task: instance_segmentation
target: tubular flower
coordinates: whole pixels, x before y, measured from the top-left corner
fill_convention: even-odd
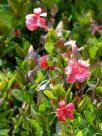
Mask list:
[[[73,83],[77,81],[79,81],[81,84],[83,82],[89,77],[90,73],[89,68],[88,70],[89,64],[82,60],[78,60],[78,61],[75,59],[70,59],[68,63],[68,67],[65,69],[66,73],[68,76],[66,80],[68,83]]]
[[[74,118],[73,114],[74,110],[74,104],[73,103],[69,103],[67,106],[64,99],[63,99],[61,100],[60,100],[58,104],[59,108],[54,111],[57,113],[57,116],[60,121],[64,121],[65,122],[67,117],[71,120],[75,119]]]
[[[46,25],[46,21],[43,17],[47,16],[47,13],[42,13],[42,9],[40,8],[36,8],[33,10],[33,14],[30,14],[26,16],[26,25],[29,30],[32,31],[36,30],[39,26],[40,27],[47,30],[48,28]]]

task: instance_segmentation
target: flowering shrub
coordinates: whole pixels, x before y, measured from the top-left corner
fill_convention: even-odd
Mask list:
[[[0,76],[0,136],[18,136],[16,135],[25,136],[95,136],[102,136],[102,64],[101,60],[102,54],[100,51],[102,47],[101,29],[100,31],[101,25],[97,26],[97,31],[95,30],[95,26],[92,26],[94,16],[101,18],[101,13],[94,12],[93,8],[100,12],[102,2],[94,2],[89,1],[84,3],[83,1],[79,3],[78,1],[62,1],[56,0],[52,1],[46,0],[42,0],[35,4],[29,1],[24,1],[26,2],[15,0],[8,0],[9,7],[7,6],[6,1],[2,2],[0,9],[0,16],[6,8],[9,10],[9,14],[4,15],[4,19],[6,21],[7,34],[0,36],[0,42],[2,47],[1,50],[1,56],[0,65],[2,65]],[[2,24],[2,16],[0,20],[2,27],[5,26],[5,22]],[[38,8],[31,9],[36,6],[37,6],[38,3]],[[98,23],[100,21],[94,17]],[[13,61],[9,59],[13,57]],[[1,61],[5,58],[5,62]],[[2,7],[4,3],[5,7]],[[91,9],[88,9],[90,5]]]

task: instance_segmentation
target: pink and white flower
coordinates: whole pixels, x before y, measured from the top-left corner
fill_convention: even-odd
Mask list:
[[[70,59],[68,63],[68,67],[65,69],[67,76],[68,74],[66,81],[69,83],[73,83],[77,81],[81,83],[83,82],[89,77],[90,73],[89,68],[89,64],[86,62],[82,60],[78,60],[78,61],[75,59]]]
[[[67,46],[71,46],[72,50],[72,54],[76,54],[78,52],[78,48],[76,44],[76,41],[72,40],[70,40],[63,45]]]
[[[42,13],[42,9],[40,8],[36,8],[33,10],[33,14],[30,14],[26,16],[26,25],[29,30],[32,31],[36,30],[39,26],[40,27],[46,30],[49,28],[46,26],[46,22],[45,18],[42,18],[48,15],[46,14],[48,13]]]

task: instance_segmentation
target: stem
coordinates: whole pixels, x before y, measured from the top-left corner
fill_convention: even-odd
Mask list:
[[[73,85],[74,84],[71,84],[65,95],[65,100],[67,104],[67,101],[68,95]]]

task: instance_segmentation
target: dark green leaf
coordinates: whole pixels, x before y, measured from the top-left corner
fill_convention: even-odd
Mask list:
[[[28,104],[34,103],[33,102],[33,98],[31,93],[21,90],[17,89],[15,89],[12,91],[12,95],[18,100],[22,102],[26,101]]]

